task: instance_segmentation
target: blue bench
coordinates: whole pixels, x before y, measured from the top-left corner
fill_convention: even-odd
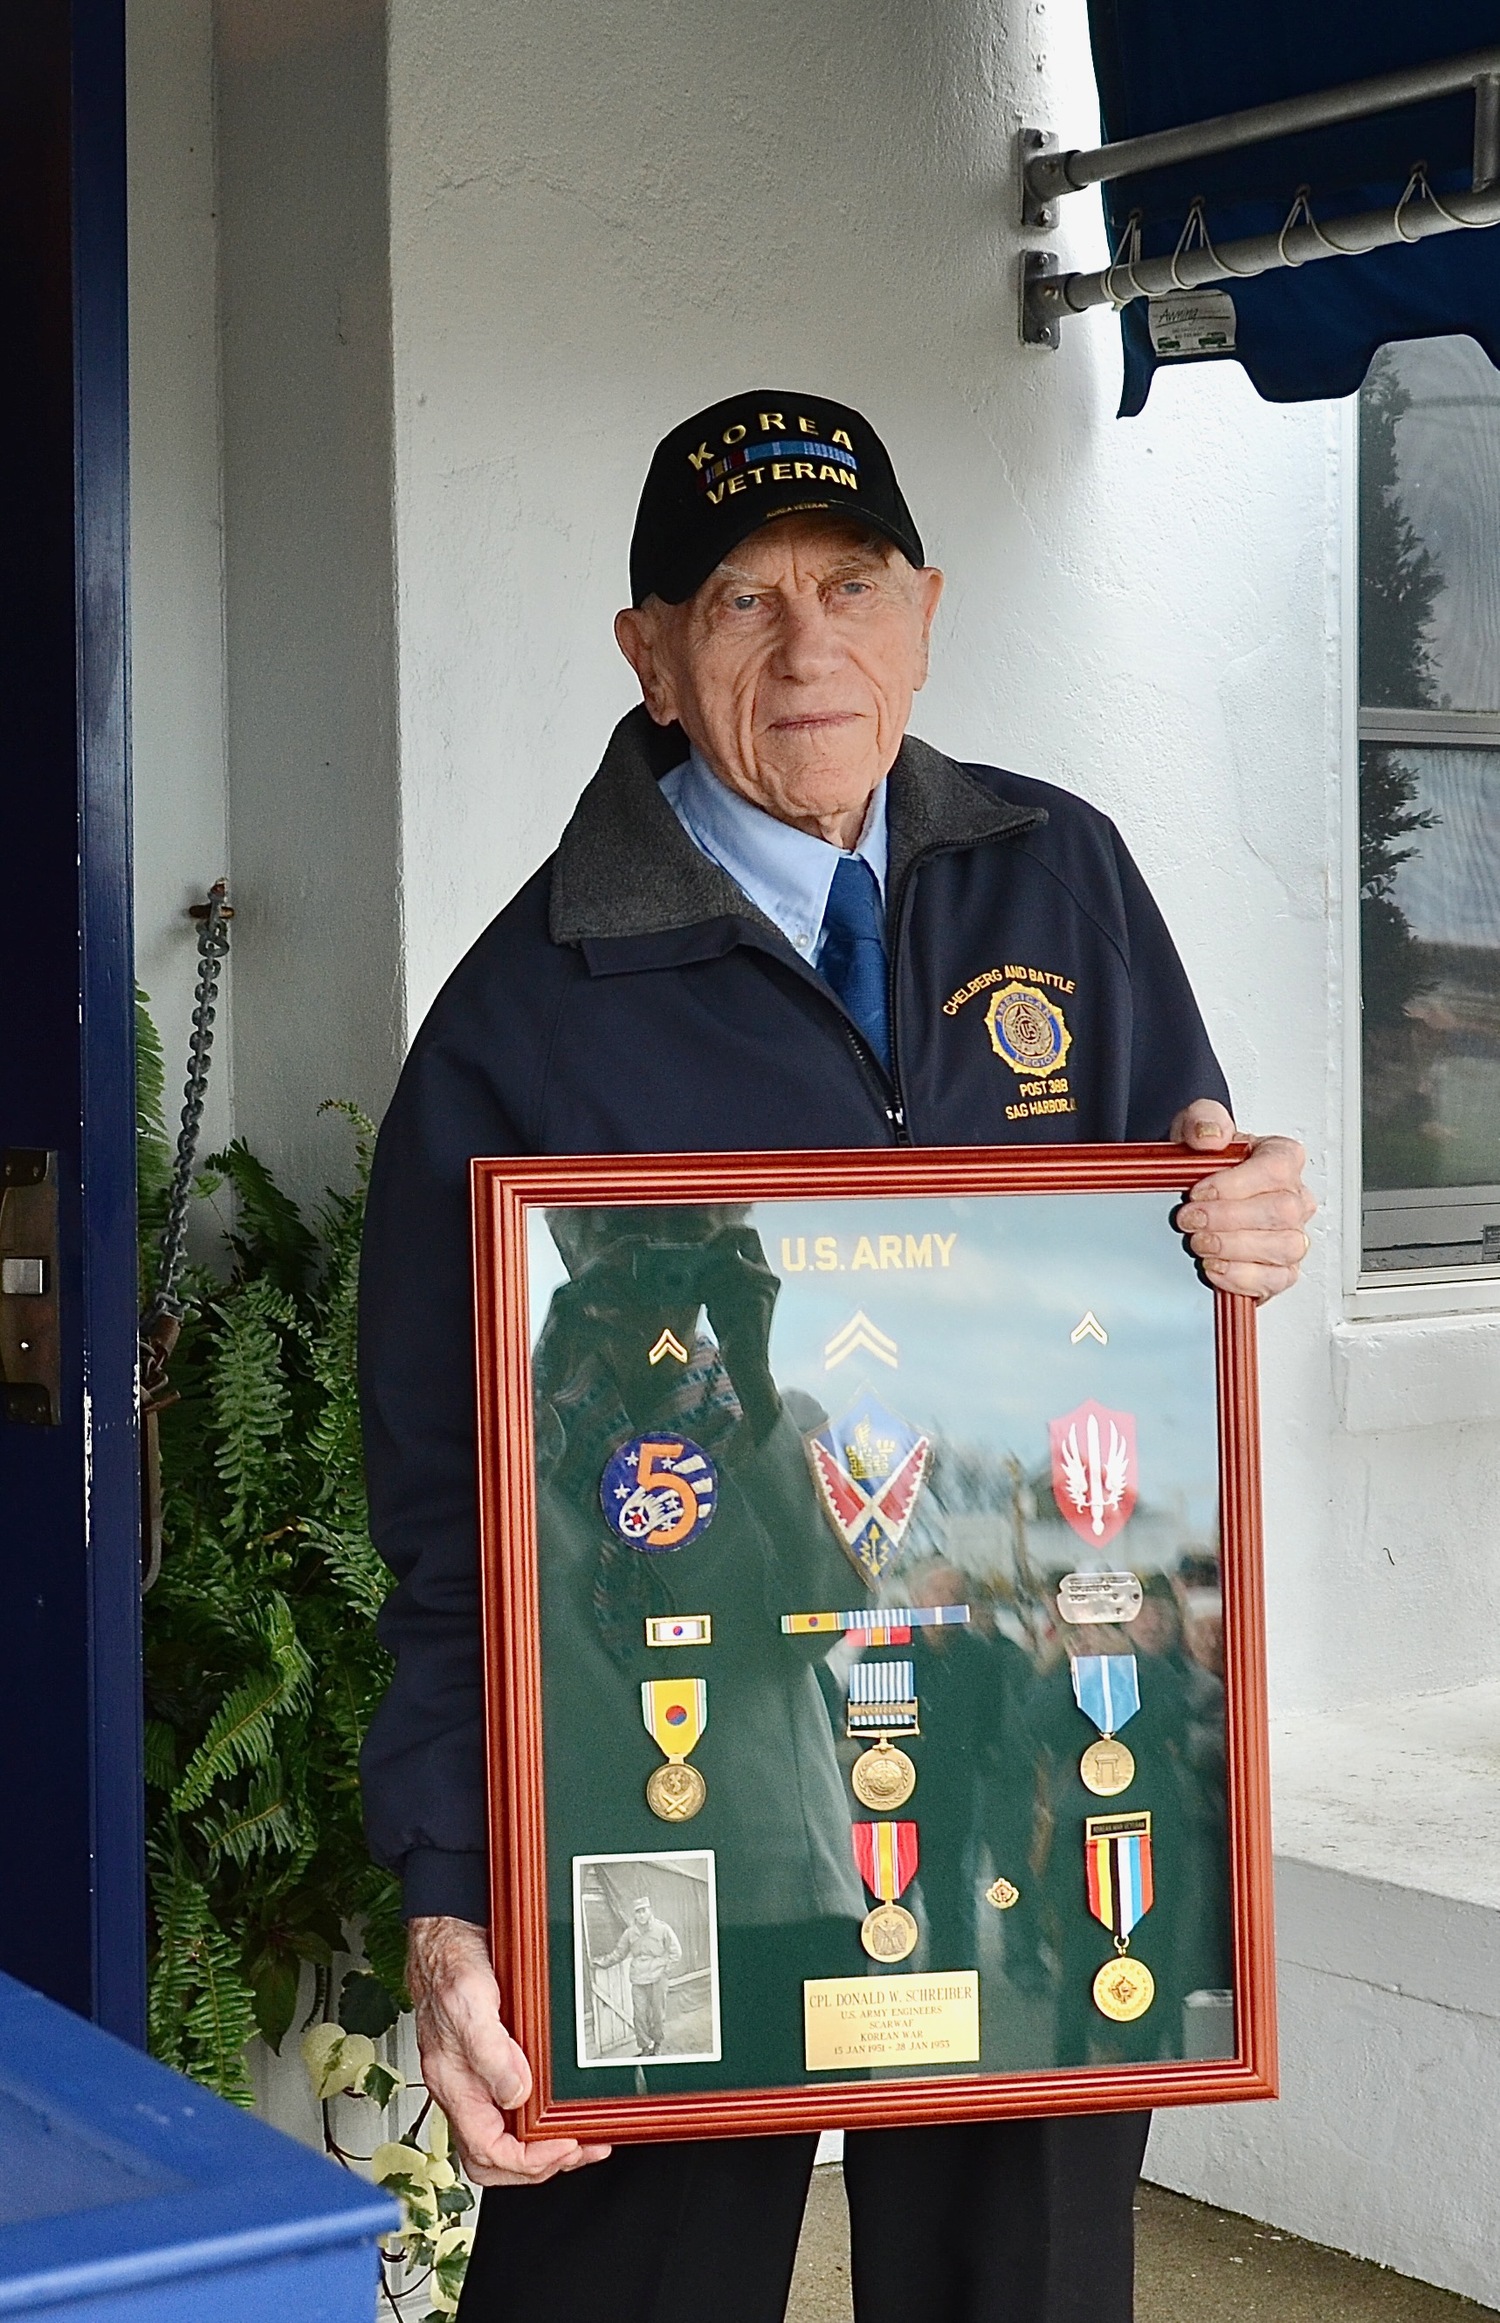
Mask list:
[[[0,1975],[0,2317],[38,2316],[57,2323],[373,2323],[377,2276],[376,2237],[399,2226],[399,2210],[388,2196],[9,1978]]]

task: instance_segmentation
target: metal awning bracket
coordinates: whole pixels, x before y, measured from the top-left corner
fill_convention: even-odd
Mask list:
[[[1019,133],[1022,222],[1030,230],[1051,227],[1061,195],[1107,182],[1471,90],[1475,100],[1471,190],[1439,197],[1429,182],[1426,162],[1414,160],[1406,189],[1393,209],[1336,217],[1325,228],[1313,217],[1309,187],[1297,187],[1281,232],[1244,238],[1215,248],[1204,220],[1201,197],[1192,204],[1177,249],[1171,256],[1136,259],[1089,273],[1062,273],[1054,252],[1026,251],[1021,258],[1021,339],[1028,345],[1058,348],[1062,316],[1257,275],[1332,257],[1357,255],[1441,233],[1500,225],[1500,46],[1121,141],[1113,146],[1063,151],[1048,132],[1028,126]]]
[[[1022,255],[1020,278],[1020,337],[1025,344],[1057,350],[1061,347],[1061,320],[1064,309],[1060,291],[1061,272],[1057,253],[1050,251],[1029,250]]]
[[[1050,133],[1036,127],[1022,127],[1018,136],[1021,208],[1023,226],[1033,230],[1049,230],[1056,222],[1055,196],[1043,190],[1033,176],[1034,171],[1046,172],[1058,158],[1058,139]]]

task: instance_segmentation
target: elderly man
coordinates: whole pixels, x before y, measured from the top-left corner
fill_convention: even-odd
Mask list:
[[[462,961],[420,1032],[379,1140],[367,1227],[362,1359],[373,1532],[399,1582],[381,1622],[397,1671],[366,1748],[371,1843],[403,1875],[424,2069],[486,2202],[462,2311],[466,2323],[659,2323],[701,2310],[723,2323],[768,2323],[783,2312],[814,2142],[798,2137],[604,2149],[555,2140],[520,2146],[502,2118],[530,2085],[489,1960],[473,1463],[467,1168],[473,1155],[1175,1139],[1209,1157],[1234,1137],[1225,1084],[1162,919],[1112,824],[1071,794],[1021,776],[954,762],[906,732],[941,592],[883,446],[860,414],[819,397],[752,391],[699,413],[663,439],[649,468],[631,550],[632,603],[615,625],[644,700],[619,726],[557,849]],[[1126,2323],[1131,2307],[1131,2208],[1145,2118],[1097,2117],[858,2134],[846,2149],[860,2323]],[[1300,1147],[1272,1137],[1197,1182],[1177,1221],[1209,1282],[1262,1300],[1292,1284],[1308,1245]]]

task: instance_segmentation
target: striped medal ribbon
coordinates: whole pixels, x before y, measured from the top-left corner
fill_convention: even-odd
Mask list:
[[[861,1926],[861,1941],[868,1954],[879,1962],[893,1963],[907,1957],[919,1941],[919,1929],[913,1916],[897,1901],[918,1871],[918,1827],[914,1821],[857,1822],[850,1828],[855,1862],[866,1887],[880,1899],[875,1909],[867,1915]]]
[[[1113,1935],[1116,1958],[1105,1963],[1094,1980],[1093,1997],[1101,2012],[1116,2022],[1131,2022],[1151,2007],[1155,1989],[1150,1969],[1127,1953],[1133,1929],[1154,1904],[1151,1812],[1086,1817],[1085,1821],[1085,1853],[1088,1900],[1091,1913]]]

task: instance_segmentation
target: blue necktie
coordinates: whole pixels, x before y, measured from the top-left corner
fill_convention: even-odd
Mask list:
[[[886,1068],[890,1066],[884,912],[878,881],[863,857],[843,855],[835,869],[823,920],[823,943],[817,966]]]

